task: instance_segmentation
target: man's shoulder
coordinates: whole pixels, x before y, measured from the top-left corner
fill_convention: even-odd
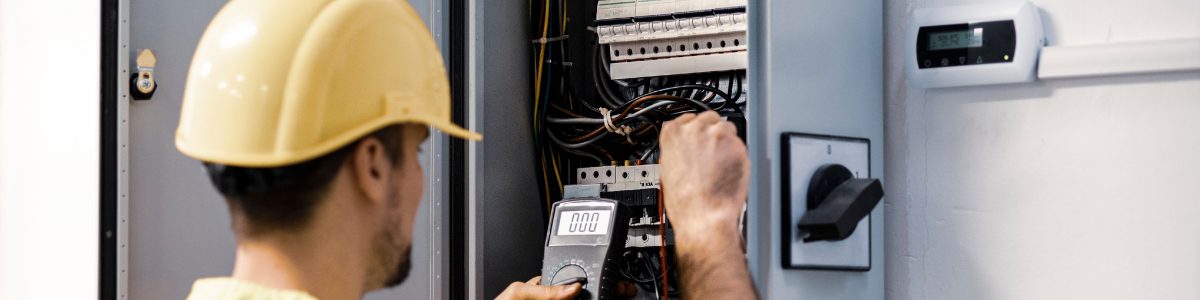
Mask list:
[[[227,277],[215,277],[196,280],[187,299],[190,300],[316,300],[316,298],[302,291],[279,289],[272,288],[245,281],[242,281]]]

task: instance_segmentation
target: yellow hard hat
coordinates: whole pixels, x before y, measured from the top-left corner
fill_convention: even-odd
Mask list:
[[[243,167],[277,167],[305,161],[328,153],[383,127],[400,123],[427,124],[453,136],[474,140],[482,137],[452,123],[450,119],[450,96],[443,61],[430,33],[412,7],[402,0],[336,0],[314,1],[277,0],[238,0],[229,2],[215,17],[200,40],[189,71],[175,143],[181,153],[203,161]]]

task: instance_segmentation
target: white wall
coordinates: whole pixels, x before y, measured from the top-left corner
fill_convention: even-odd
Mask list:
[[[985,87],[922,90],[907,88],[902,61],[906,16],[911,9],[980,1],[903,0],[886,3],[887,45],[886,155],[887,185],[887,294],[889,299],[1200,299],[1200,72],[1074,79]],[[1051,47],[1176,38],[1200,38],[1200,0],[1043,0],[1035,2],[1042,10]]]
[[[100,26],[99,1],[37,1],[3,0],[0,4],[0,299],[89,299],[97,296],[99,205],[99,110]]]

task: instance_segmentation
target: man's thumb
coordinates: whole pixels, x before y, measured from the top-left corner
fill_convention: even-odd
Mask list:
[[[553,292],[554,296],[549,298],[558,299],[571,299],[580,292],[581,288],[580,284],[575,283],[570,285],[560,286],[555,286]]]

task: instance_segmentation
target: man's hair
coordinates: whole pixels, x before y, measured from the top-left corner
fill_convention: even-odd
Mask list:
[[[376,138],[382,143],[386,155],[398,166],[403,160],[403,126],[393,125],[376,131],[325,155],[292,165],[266,168],[250,168],[203,162],[213,185],[225,198],[234,220],[234,230],[240,234],[252,236],[267,232],[289,231],[305,227],[315,209],[325,197],[333,180],[342,166],[358,144],[368,137]]]

